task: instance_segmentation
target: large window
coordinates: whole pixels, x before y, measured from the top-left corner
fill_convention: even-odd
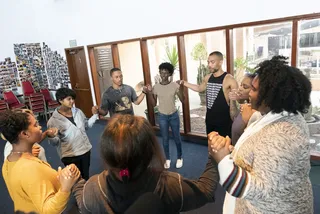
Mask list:
[[[238,28],[234,30],[233,35],[233,39],[234,43],[233,47],[234,55],[234,75],[238,82],[240,82],[243,76],[243,73],[246,71],[252,72],[254,67],[259,63],[276,55],[283,55],[289,57],[289,64],[291,61],[292,29],[292,22],[285,23],[281,23],[250,27]]]
[[[299,29],[298,36],[298,52],[297,65],[305,74],[310,80],[312,84],[312,88],[311,97],[312,106],[309,112],[311,113],[307,117],[307,121],[310,122],[317,119],[316,118],[315,114],[320,115],[320,19],[315,20],[308,20],[300,21],[298,28]],[[310,129],[311,137],[312,135],[312,129]]]
[[[185,35],[185,45],[187,68],[187,72],[188,82],[195,84],[201,84],[202,81],[205,75],[209,73],[207,66],[207,58],[210,53],[214,51],[220,51],[225,57],[226,51],[226,46],[225,31],[224,30],[218,31],[204,33]],[[195,92],[190,89],[188,91],[189,97],[191,128],[191,132],[201,133],[205,134],[206,132],[205,124],[206,106],[206,96],[205,92],[201,93]],[[223,69],[226,70],[226,58],[224,61]]]
[[[119,55],[121,68],[123,75],[123,83],[132,86],[135,90],[138,96],[142,93],[142,89],[144,84],[143,72],[141,56],[140,43],[139,41],[135,42],[132,42],[128,43],[118,44]],[[146,116],[145,112],[147,108],[146,102],[146,98],[144,98],[144,100],[139,104],[141,105],[133,105],[135,115],[142,116],[146,118]]]
[[[177,37],[173,37],[161,38],[148,40],[147,45],[148,43],[148,51],[152,86],[160,81],[159,69],[158,68],[161,63],[166,62],[170,62],[175,68],[174,75],[173,73],[172,81],[180,80],[179,65],[178,51],[177,42]],[[179,113],[180,117],[180,129],[183,129],[183,116],[182,105],[178,97],[176,95],[176,107]],[[156,125],[158,125],[158,120],[157,116],[158,110],[157,105],[154,110],[155,110]]]

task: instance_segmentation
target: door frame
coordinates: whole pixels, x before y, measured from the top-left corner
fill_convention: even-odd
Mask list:
[[[72,90],[74,90],[73,86],[74,86],[72,79],[74,80],[72,71],[70,73],[71,69],[73,71],[74,70],[74,66],[72,60],[71,61],[71,56],[70,51],[82,50],[84,51],[84,55],[85,61],[87,68],[87,72],[89,83],[90,97],[91,95],[92,103],[94,103],[93,97],[91,91],[91,86],[89,74],[88,70],[87,57],[85,51],[85,46],[75,46],[77,47],[67,48],[64,49],[65,51],[66,58],[70,80]],[[90,74],[93,79],[93,74],[91,70]],[[96,91],[95,91],[94,92],[95,96],[96,95]],[[91,61],[89,64],[91,65]],[[94,87],[94,91],[95,89]]]

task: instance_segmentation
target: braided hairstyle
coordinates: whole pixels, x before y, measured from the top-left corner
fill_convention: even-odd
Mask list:
[[[257,108],[263,104],[270,108],[271,111],[275,113],[279,113],[284,110],[290,113],[296,114],[299,112],[306,113],[308,108],[311,104],[310,99],[311,87],[311,83],[307,77],[297,68],[288,65],[287,57],[281,56],[274,56],[271,60],[267,60],[260,63],[256,68],[256,73],[259,80],[259,91],[257,101]]]
[[[4,138],[12,144],[13,144],[17,143],[19,139],[18,137],[21,132],[28,129],[30,123],[28,118],[29,114],[25,112],[21,111],[16,111],[8,110],[0,114],[0,132],[4,137]]]

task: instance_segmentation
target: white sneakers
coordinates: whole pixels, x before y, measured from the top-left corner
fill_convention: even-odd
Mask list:
[[[183,159],[181,158],[182,159],[177,159],[176,166],[176,168],[181,168],[183,165]]]
[[[164,167],[165,169],[169,169],[170,168],[171,160],[166,160],[166,163],[165,161]]]
[[[181,168],[183,165],[183,159],[181,158],[182,159],[177,159],[176,166],[176,168]],[[167,169],[169,169],[170,168],[171,160],[166,160],[165,165],[164,163],[164,168]]]

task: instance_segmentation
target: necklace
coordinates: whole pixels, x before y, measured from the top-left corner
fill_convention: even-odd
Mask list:
[[[16,151],[11,151],[12,154],[16,153],[17,154],[22,154],[27,153],[32,154],[30,152],[24,151],[26,152]]]

